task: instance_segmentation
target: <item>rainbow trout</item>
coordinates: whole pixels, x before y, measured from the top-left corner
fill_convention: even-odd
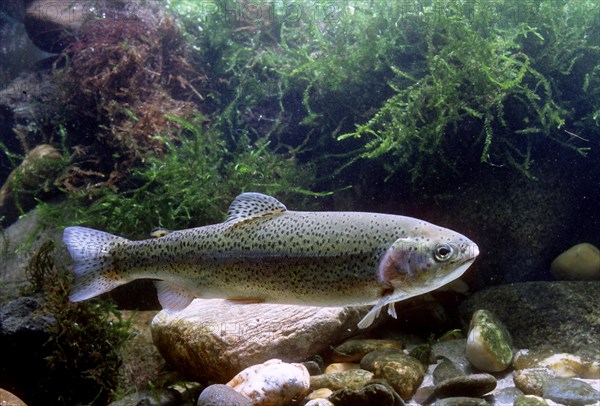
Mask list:
[[[275,198],[257,193],[244,193],[237,197],[228,210],[228,220],[219,224],[171,232],[159,238],[137,241],[132,241],[103,232],[81,227],[67,227],[63,239],[73,259],[75,280],[69,299],[75,302],[92,298],[133,280],[145,278],[155,279],[160,304],[167,310],[178,311],[184,308],[195,298],[223,298],[242,301],[323,306],[375,305],[357,326],[364,328],[370,325],[387,304],[389,315],[395,316],[394,303],[438,288],[461,276],[474,261],[479,252],[477,245],[461,234],[418,219],[395,215],[358,212],[312,212],[290,211]]]

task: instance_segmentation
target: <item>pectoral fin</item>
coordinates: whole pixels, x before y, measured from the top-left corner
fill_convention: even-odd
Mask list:
[[[155,286],[157,290],[159,302],[164,309],[170,312],[177,312],[182,310],[190,304],[195,297],[195,296],[182,287],[169,281],[155,281]]]

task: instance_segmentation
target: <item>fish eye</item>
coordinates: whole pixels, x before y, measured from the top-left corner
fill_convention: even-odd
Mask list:
[[[452,256],[454,252],[453,248],[448,244],[443,243],[436,245],[434,252],[434,256],[437,261],[445,261],[449,260]]]

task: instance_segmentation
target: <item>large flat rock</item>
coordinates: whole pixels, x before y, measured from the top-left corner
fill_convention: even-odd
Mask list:
[[[220,299],[196,299],[182,312],[171,314],[162,310],[154,319],[152,325],[153,340],[164,358],[174,367],[192,379],[221,383],[226,382],[246,367],[262,363],[270,359],[277,358],[287,362],[298,362],[329,349],[358,331],[357,324],[368,311],[370,307],[322,307],[262,304],[236,304]]]

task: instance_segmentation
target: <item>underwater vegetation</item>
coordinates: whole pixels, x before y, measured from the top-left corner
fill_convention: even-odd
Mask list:
[[[32,329],[22,333],[23,339],[11,344],[12,350],[6,352],[1,373],[3,381],[16,385],[18,392],[26,395],[27,401],[33,404],[106,404],[118,389],[121,345],[132,336],[133,330],[129,321],[122,318],[121,314],[111,302],[105,300],[82,304],[76,304],[69,301],[68,297],[73,278],[64,266],[59,265],[54,241],[50,239],[42,243],[32,255],[25,270],[31,285],[24,294],[28,299],[17,314],[21,314],[33,303],[37,303],[25,330]],[[32,394],[29,386],[33,381],[38,389]]]

